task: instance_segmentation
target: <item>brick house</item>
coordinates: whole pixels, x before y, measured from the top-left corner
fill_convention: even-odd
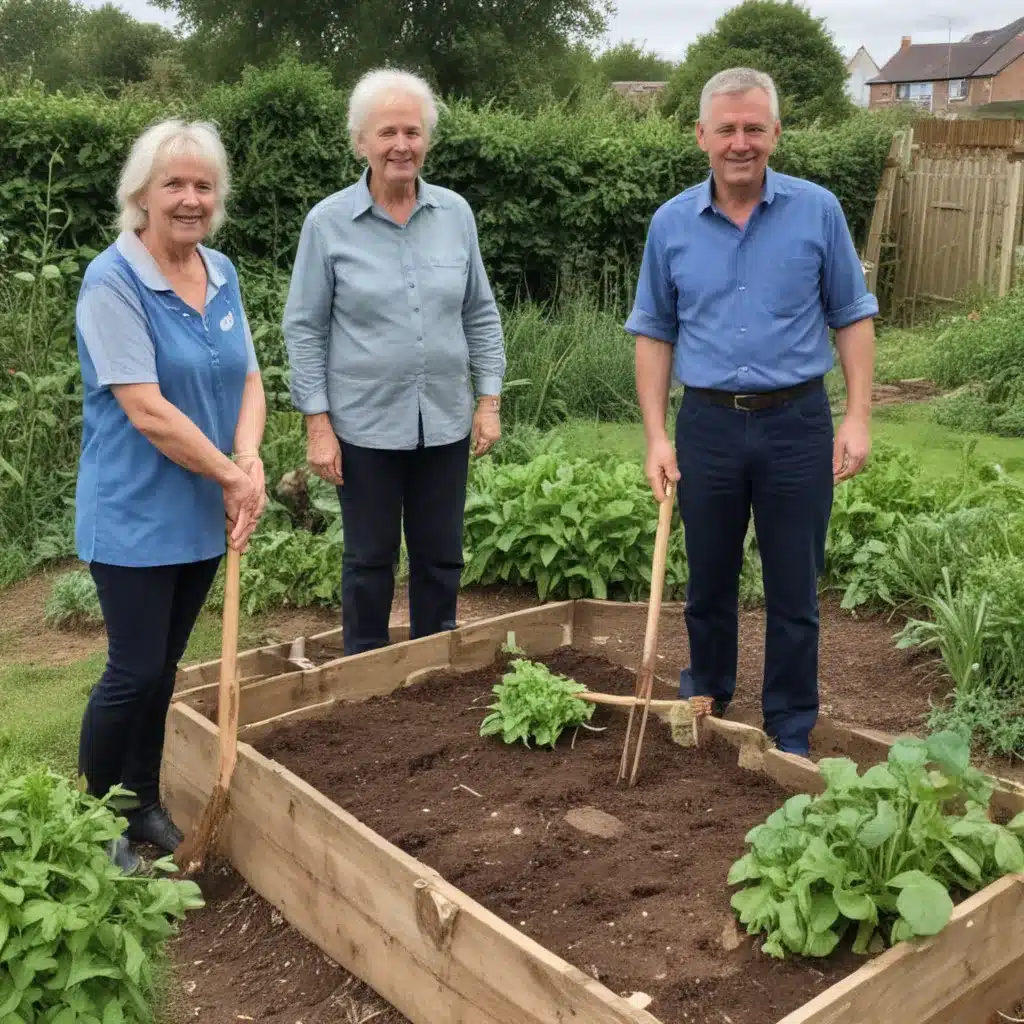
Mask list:
[[[913,44],[910,36],[903,36],[900,49],[870,81],[870,108],[875,109],[901,103],[914,103],[932,112],[954,113],[995,102],[1024,101],[1024,17],[997,30],[975,33],[958,43]]]

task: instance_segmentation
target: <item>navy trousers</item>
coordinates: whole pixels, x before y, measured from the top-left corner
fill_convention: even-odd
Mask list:
[[[103,675],[92,691],[84,713],[79,743],[79,773],[86,776],[89,793],[102,798],[113,785],[120,783],[136,795],[140,811],[157,805],[166,719],[178,665],[215,576],[220,558],[205,561],[152,567],[123,567],[92,562],[89,568],[94,579],[108,637],[108,659]]]
[[[817,583],[823,569],[825,544],[833,493],[832,454],[834,435],[828,399],[823,385],[771,409],[744,411],[712,402],[709,396],[685,390],[676,425],[677,460],[681,476],[677,493],[689,566],[685,613],[691,660],[680,676],[680,697],[709,696],[727,705],[736,686],[738,643],[738,596],[743,544],[752,512],[762,568],[767,616],[762,701],[764,729],[782,750],[807,756],[810,732],[817,720],[819,624]]]
[[[389,623],[400,550],[403,521],[409,562],[410,631],[413,639],[456,628],[458,590],[464,565],[462,545],[470,437],[451,444],[404,450],[385,450],[360,447],[341,440],[343,484],[338,488],[344,538],[342,574],[342,615],[345,656],[388,645]]]

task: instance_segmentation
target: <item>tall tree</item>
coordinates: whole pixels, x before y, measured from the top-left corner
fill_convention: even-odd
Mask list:
[[[843,87],[846,79],[845,61],[823,19],[814,17],[807,8],[793,0],[745,0],[719,17],[712,31],[702,35],[691,45],[665,91],[663,110],[676,111],[683,123],[693,123],[698,116],[700,93],[707,80],[717,72],[733,66],[748,66],[770,73],[776,84],[784,124],[802,125],[817,120],[830,125],[849,117],[853,109]]]
[[[594,71],[607,83],[618,81],[638,81],[649,82],[666,81],[671,75],[675,65],[671,62],[646,49],[643,45],[632,40],[626,41],[597,54],[594,59]]]
[[[190,35],[189,49],[202,55],[202,65],[217,78],[237,76],[246,64],[261,65],[285,53],[332,68],[339,83],[351,82],[360,72],[386,62],[424,72],[442,92],[477,99],[500,96],[515,82],[580,40],[596,39],[605,29],[613,9],[611,0],[236,0],[228,5],[219,0],[154,0],[158,7],[175,12]]]

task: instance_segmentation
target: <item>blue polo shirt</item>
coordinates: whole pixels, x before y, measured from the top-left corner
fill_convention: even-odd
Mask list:
[[[870,292],[840,204],[831,191],[805,180],[781,174],[768,168],[761,201],[742,230],[715,207],[710,177],[661,205],[650,224],[632,311],[625,325],[627,332],[666,342],[674,347],[672,366],[674,379],[687,386],[742,392],[766,391],[790,386],[827,373],[834,363],[829,331],[878,314],[878,302]]]
[[[208,279],[204,316],[180,299],[136,234],[127,231],[87,266],[76,309],[77,344],[84,389],[83,426],[76,494],[76,549],[82,561],[137,567],[193,562],[223,555],[226,545],[222,486],[174,463],[133,426],[110,389],[116,384],[157,383],[164,398],[184,413],[224,453],[230,456],[247,374],[259,370],[234,267],[225,255],[200,245]]]

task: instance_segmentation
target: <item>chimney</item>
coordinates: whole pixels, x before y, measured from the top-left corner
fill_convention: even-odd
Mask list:
[[[906,49],[910,47],[911,43],[911,36],[903,36],[901,39],[901,43],[900,47],[901,51]]]

